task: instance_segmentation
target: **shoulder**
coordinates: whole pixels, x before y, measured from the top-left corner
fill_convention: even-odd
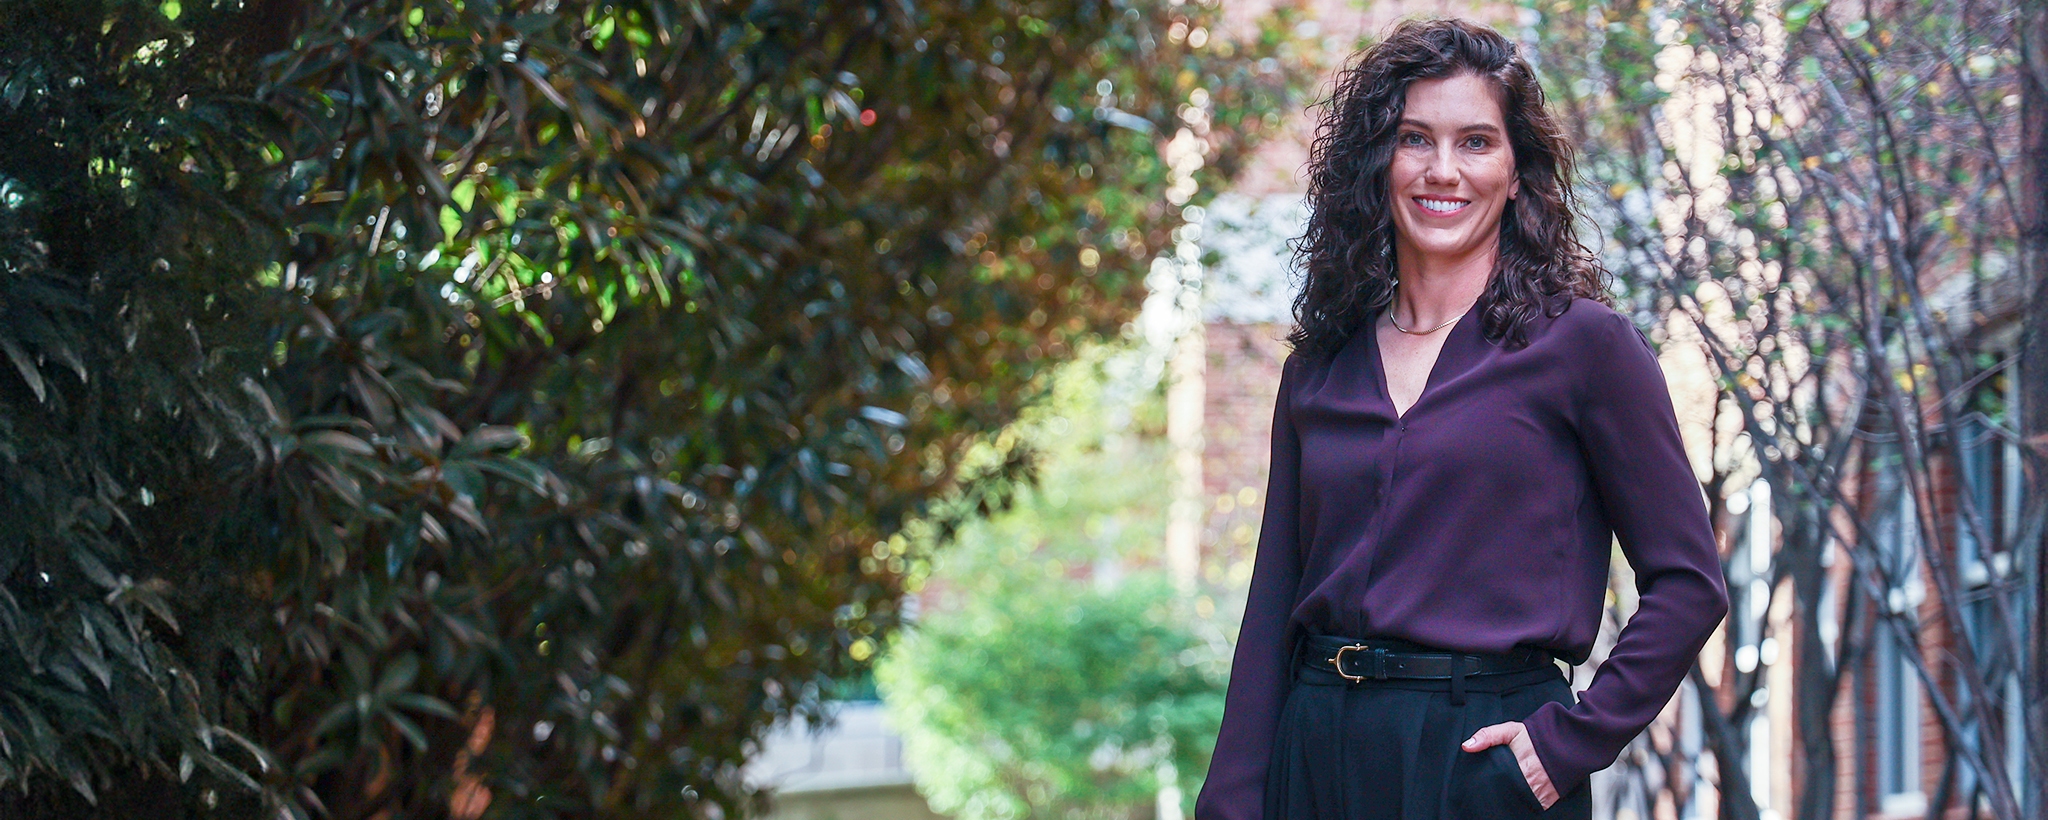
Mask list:
[[[1357,342],[1357,334],[1346,339],[1345,345],[1336,350],[1313,351],[1296,349],[1288,351],[1281,365],[1282,383],[1298,383],[1304,380],[1317,381],[1334,368],[1344,367],[1338,360],[1355,360],[1356,356],[1345,356],[1344,349]]]
[[[1573,297],[1564,310],[1550,320],[1552,331],[1576,335],[1610,333],[1618,327],[1633,327],[1631,322],[1607,304],[1591,299],[1580,297]]]
[[[1588,407],[1637,406],[1669,406],[1668,388],[1658,353],[1641,329],[1629,317],[1600,302],[1587,299],[1574,299],[1566,311],[1552,319],[1545,341],[1553,356],[1546,362],[1570,381],[1576,402]]]
[[[1301,391],[1304,381],[1314,379],[1319,371],[1325,370],[1329,364],[1329,355],[1323,354],[1294,350],[1288,352],[1281,364],[1279,380],[1279,392],[1283,403]]]
[[[1540,316],[1531,328],[1528,363],[1576,400],[1628,400],[1664,389],[1664,379],[1657,352],[1631,319],[1598,301],[1576,297],[1556,316]]]
[[[1539,334],[1545,342],[1577,355],[1653,353],[1650,344],[1639,328],[1628,318],[1607,305],[1596,300],[1575,297],[1559,315],[1539,319],[1544,325]]]

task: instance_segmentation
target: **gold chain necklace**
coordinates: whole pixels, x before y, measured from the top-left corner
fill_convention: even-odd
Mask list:
[[[1395,316],[1395,312],[1391,302],[1387,316],[1390,323],[1397,331],[1410,335],[1428,335],[1448,327],[1462,318],[1463,312],[1455,315],[1450,319],[1428,330],[1411,330],[1402,326]],[[1397,301],[1398,293],[1396,289],[1395,296]]]

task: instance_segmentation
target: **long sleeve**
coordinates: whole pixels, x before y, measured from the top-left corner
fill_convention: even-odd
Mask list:
[[[1585,355],[1600,366],[1583,368],[1587,379],[1577,386],[1575,426],[1592,481],[1593,496],[1636,576],[1639,605],[1576,707],[1547,704],[1524,722],[1544,769],[1561,794],[1582,786],[1592,772],[1610,765],[1627,743],[1657,716],[1690,669],[1699,651],[1727,611],[1725,583],[1700,488],[1686,457],[1663,375],[1646,340],[1624,317],[1605,312],[1586,328]]]
[[[1289,405],[1301,360],[1290,355],[1283,367],[1273,422],[1269,481],[1247,604],[1234,655],[1223,720],[1208,774],[1195,806],[1195,820],[1259,820],[1272,740],[1289,683],[1294,635],[1290,623],[1301,574],[1299,534],[1300,444]]]

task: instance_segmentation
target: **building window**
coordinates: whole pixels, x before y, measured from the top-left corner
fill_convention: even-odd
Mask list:
[[[2023,484],[2022,459],[2011,405],[2004,397],[2007,374],[1988,379],[1958,423],[1955,433],[1957,480],[1954,524],[1957,569],[1963,599],[1961,613],[1970,648],[1986,680],[1985,704],[1973,703],[1978,691],[1967,685],[1960,692],[1965,734],[1992,760],[2004,759],[2008,781],[2018,786],[2024,759],[2024,710],[2020,696],[2019,672],[2026,649],[2018,641],[2026,614],[2023,585],[2013,586],[2015,543],[2019,537]],[[1972,767],[1964,766],[1959,772],[1961,794],[1978,795],[1986,786]]]
[[[1926,593],[1921,573],[1918,508],[1912,492],[1904,486],[1897,472],[1888,470],[1878,473],[1880,508],[1874,531],[1879,562],[1889,585],[1874,640],[1875,758],[1880,811],[1888,816],[1924,813],[1926,800],[1921,785],[1921,681],[1916,671],[1918,646],[1911,639],[1914,630],[1899,630],[1897,620],[1912,624]]]
[[[1907,653],[1917,651],[1916,647],[1904,645],[1893,631],[1886,627],[1876,642],[1876,746],[1878,795],[1882,812],[1890,816],[1924,812],[1925,799],[1921,789],[1920,684]]]
[[[2012,572],[2012,543],[2017,534],[2021,505],[2022,461],[2016,437],[2009,426],[1982,410],[1975,410],[1961,417],[1956,429],[1957,474],[1958,482],[1954,520],[1958,574],[1965,587],[1979,587]]]
[[[1728,510],[1739,522],[1731,534],[1734,547],[1729,569],[1734,614],[1730,621],[1735,666],[1738,673],[1758,675],[1751,701],[1759,707],[1746,728],[1747,758],[1744,765],[1751,785],[1751,797],[1764,819],[1778,816],[1772,805],[1773,775],[1780,761],[1775,747],[1769,710],[1761,707],[1771,698],[1765,668],[1777,662],[1778,640],[1768,634],[1772,563],[1776,544],[1771,483],[1759,478],[1744,491],[1729,497]]]

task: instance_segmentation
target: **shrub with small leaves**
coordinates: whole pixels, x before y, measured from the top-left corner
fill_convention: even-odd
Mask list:
[[[1022,475],[1023,459],[963,474],[958,454],[1017,414],[1047,367],[1128,320],[1194,182],[1227,174],[1296,82],[1273,37],[1200,47],[1166,32],[1215,23],[1215,8],[1166,0],[684,3],[671,0],[76,0],[0,0],[0,815],[12,817],[710,817],[750,810],[737,767],[769,721],[814,705],[822,682],[896,622],[904,568],[874,548],[940,498],[997,489]],[[1166,162],[1159,143],[1187,130],[1201,162]]]

